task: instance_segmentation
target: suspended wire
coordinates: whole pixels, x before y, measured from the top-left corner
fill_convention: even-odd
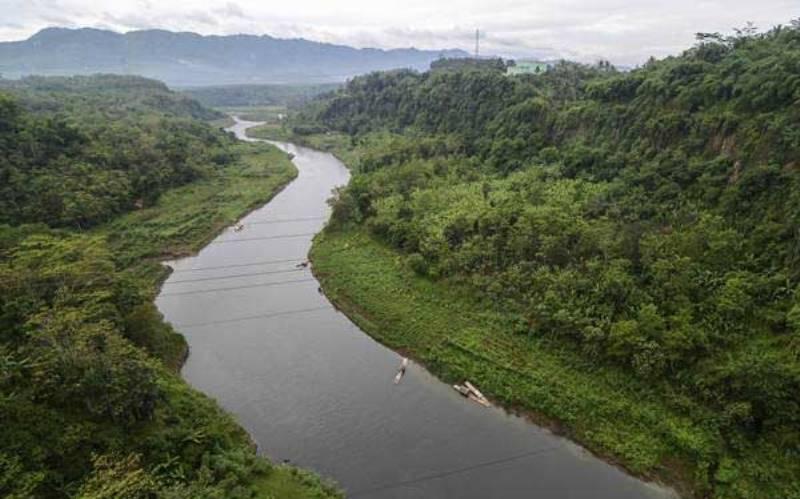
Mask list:
[[[42,276],[41,278],[47,280],[58,279],[58,284],[64,286],[69,279],[70,283],[80,286],[93,284],[91,280],[79,280],[85,278],[107,277],[114,280],[118,274],[122,274],[125,272],[83,272],[79,274],[66,276],[62,275],[48,276]],[[165,281],[163,285],[216,280],[220,280],[230,278],[254,276],[274,274],[287,273],[305,270],[303,269],[286,269],[274,271],[256,272],[244,274],[233,274],[225,276],[220,276],[172,281]],[[265,264],[270,263],[283,263],[303,261],[302,259],[288,259],[269,262],[262,262],[249,264],[222,266],[193,269],[177,270],[172,273],[204,270],[212,270],[232,268],[238,268]],[[25,283],[29,286],[33,286],[38,285],[44,287],[52,287],[52,282],[32,281],[24,277],[13,276],[10,278],[0,279],[0,284],[8,284]]]
[[[97,282],[104,283],[106,281],[102,278],[107,277],[112,280],[117,277],[112,273],[93,272],[72,276],[65,276],[61,275],[41,278],[44,280],[34,281],[21,277],[12,277],[8,279],[0,279],[0,284],[24,284],[28,287],[34,287],[38,286],[43,288],[52,289],[69,284],[77,287],[90,286],[96,283],[90,280],[81,280],[81,278],[93,276],[100,277]],[[285,273],[289,274],[295,272],[301,273],[308,268],[295,268],[261,272],[245,273],[199,278],[183,279],[175,281],[165,281],[163,285],[221,280],[235,278],[240,278],[253,276],[274,275]],[[268,261],[249,264],[208,267],[193,269],[185,269],[180,272],[185,272],[205,270],[215,270],[231,268],[236,268],[282,262],[297,262],[303,260],[295,259]],[[370,270],[349,273],[353,276],[376,275],[375,271]],[[162,293],[160,296],[168,296],[174,293]],[[51,282],[52,278],[57,278],[57,282]]]
[[[327,216],[321,216],[319,217],[309,217],[290,219],[283,219],[263,220],[245,221],[247,220],[240,221],[244,226],[251,225],[263,225],[281,223],[297,222],[312,221],[324,220],[328,218]]]
[[[232,239],[216,241],[212,241],[209,245],[231,243],[235,243],[251,241],[283,239],[302,237],[313,236],[317,233],[315,232],[311,233],[306,233],[292,234],[260,237],[248,238]]]
[[[304,257],[295,257],[297,258],[271,260],[259,261],[250,263],[236,264],[229,264],[225,265],[201,267],[184,269],[179,269],[173,270],[173,273],[187,272],[211,270],[216,270],[232,268],[237,268],[262,265],[293,262],[303,261]]]
[[[381,491],[405,486],[466,472],[486,467],[494,466],[522,459],[533,456],[547,453],[562,448],[557,445],[542,449],[495,460],[480,463],[473,465],[434,474],[426,475],[413,479],[391,483],[354,492],[348,494],[349,497],[354,497],[366,494],[370,494]]]
[[[318,307],[263,314],[253,315],[199,323],[177,324],[173,324],[173,327],[180,328],[191,328],[230,323],[239,322],[256,319],[269,318],[281,316],[295,315],[299,314],[308,313],[325,310],[334,310],[334,308],[330,306],[322,306]]]
[[[294,268],[296,269],[289,269],[270,271],[241,274],[234,274],[230,275],[190,279],[186,279],[174,281],[168,281],[163,284],[167,285],[207,281],[221,280],[242,277],[246,277],[279,274],[285,273],[300,272],[305,269]]]
[[[221,291],[244,289],[251,288],[268,287],[296,283],[311,282],[315,282],[316,280],[312,278],[304,279],[292,280],[258,284],[227,287],[199,290],[179,292],[162,293],[159,297],[186,295],[210,293]]]

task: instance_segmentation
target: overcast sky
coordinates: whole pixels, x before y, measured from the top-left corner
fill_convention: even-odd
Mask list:
[[[267,34],[278,37],[298,37],[362,47],[380,47],[459,48],[474,51],[475,28],[481,28],[481,49],[483,53],[514,57],[527,56],[545,58],[562,57],[590,62],[602,57],[619,64],[634,64],[642,62],[652,55],[658,57],[679,52],[693,43],[694,33],[701,31],[727,33],[751,20],[762,30],[800,17],[800,0],[388,0],[233,0],[213,1],[191,0],[0,0],[0,40],[21,40],[48,26],[82,27],[86,26],[124,31],[152,28],[189,31],[205,34]]]

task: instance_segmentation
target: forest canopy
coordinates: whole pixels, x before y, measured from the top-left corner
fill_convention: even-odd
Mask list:
[[[95,77],[52,78],[31,77],[18,81],[0,81],[0,112],[0,223],[16,224],[41,222],[51,226],[86,228],[134,208],[152,204],[164,190],[198,179],[209,168],[219,167],[231,160],[226,148],[232,143],[229,138],[196,119],[215,119],[218,114],[201,106],[196,102],[171,92],[161,83],[136,77],[99,76]]]

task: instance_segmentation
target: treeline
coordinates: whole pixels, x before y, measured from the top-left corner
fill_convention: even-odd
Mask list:
[[[244,210],[257,199],[236,202],[243,188],[239,183],[229,192],[224,191],[230,170],[243,172],[241,183],[265,182],[269,193],[293,174],[289,165],[278,182],[261,176],[261,172],[279,172],[242,159],[245,150],[226,134],[196,119],[216,114],[152,81],[135,77],[33,79],[8,83],[0,97],[0,429],[0,497],[165,498],[277,497],[265,482],[277,470],[258,456],[247,434],[217,404],[187,386],[176,373],[187,353],[186,341],[164,322],[152,299],[166,271],[158,262],[142,257],[163,255],[174,244],[188,242],[191,247],[211,236],[220,213],[200,205],[195,211],[168,213],[154,206],[160,195],[177,186],[194,182],[185,197],[202,190],[201,181],[214,184],[204,189],[222,197],[208,200],[226,210]],[[285,480],[322,498],[336,494],[311,476]],[[115,225],[97,226],[126,212],[147,212],[145,217]]]
[[[162,82],[136,76],[104,75],[100,74],[91,76],[53,77],[30,76],[17,80],[0,79],[0,91],[13,92],[29,110],[51,113],[62,111],[77,113],[85,120],[119,117],[146,112],[155,112],[176,117],[193,118],[201,120],[210,120],[222,118],[222,114],[206,107],[197,100],[172,91]]]
[[[197,120],[219,117],[217,113],[169,90],[161,83],[136,77],[100,76],[65,78],[29,78],[19,81],[0,81],[0,89],[7,90],[6,94],[0,93],[0,223],[16,224],[41,222],[51,226],[84,228],[109,219],[132,208],[148,206],[165,190],[197,179],[209,168],[221,167],[231,160],[229,149],[233,140]]]
[[[289,107],[296,107],[306,103],[318,95],[335,90],[341,86],[338,82],[328,84],[301,84],[291,85],[287,84],[257,85],[234,85],[199,87],[184,89],[183,93],[191,97],[204,105],[212,107],[284,106]]]
[[[590,66],[562,62],[543,75],[507,77],[492,67],[449,71],[376,73],[357,78],[304,116],[328,128],[351,134],[362,155],[353,180],[335,203],[334,220],[342,227],[361,224],[408,256],[408,263],[418,274],[465,284],[517,319],[519,334],[549,338],[557,348],[573,348],[582,359],[621,369],[632,377],[648,380],[669,406],[687,415],[716,436],[710,441],[689,434],[676,439],[670,456],[692,463],[693,478],[701,489],[727,496],[782,497],[800,493],[800,195],[800,22],[761,33],[746,28],[731,36],[700,34],[697,45],[683,53],[622,74],[606,63]]]

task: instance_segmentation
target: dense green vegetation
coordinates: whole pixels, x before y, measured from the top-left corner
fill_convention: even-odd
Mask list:
[[[605,63],[590,67],[562,62],[543,75],[504,76],[498,67],[378,73],[354,79],[345,88],[313,106],[301,118],[314,127],[348,133],[356,146],[353,180],[334,202],[334,222],[315,250],[315,263],[329,292],[363,319],[366,328],[387,343],[414,353],[443,375],[476,378],[501,400],[563,423],[571,435],[640,473],[674,477],[697,496],[744,497],[800,497],[800,21],[761,34],[745,28],[732,36],[700,34],[695,48],[624,74]],[[405,254],[402,267],[392,262],[398,252]]]
[[[210,119],[219,116],[193,101],[171,94],[163,84],[144,79],[107,76],[94,78],[30,78],[4,85],[16,98],[0,97],[0,223],[16,224],[41,222],[53,226],[84,228],[109,219],[132,208],[151,205],[164,190],[198,179],[210,168],[222,167],[233,159],[227,150],[233,140],[193,118]]]
[[[176,373],[186,353],[185,341],[164,321],[152,301],[166,272],[159,259],[194,251],[247,210],[265,201],[296,174],[292,165],[279,150],[263,145],[237,144],[228,136],[195,119],[199,116],[213,118],[215,114],[159,85],[139,78],[99,77],[68,79],[33,79],[11,85],[10,94],[0,94],[0,174],[3,192],[0,210],[0,477],[0,497],[169,498],[239,497],[302,498],[337,497],[337,492],[308,473],[273,465],[258,456],[246,433],[212,401],[187,386]]]
[[[506,71],[506,62],[498,58],[476,58],[468,57],[466,58],[441,58],[431,63],[430,68],[431,72],[440,71],[452,71],[475,70],[485,70]]]
[[[295,107],[302,105],[318,95],[335,90],[342,85],[336,83],[327,83],[323,84],[301,84],[291,85],[287,84],[257,85],[235,85],[200,87],[186,89],[182,92],[206,106],[218,108],[241,107],[239,108],[272,106]]]

